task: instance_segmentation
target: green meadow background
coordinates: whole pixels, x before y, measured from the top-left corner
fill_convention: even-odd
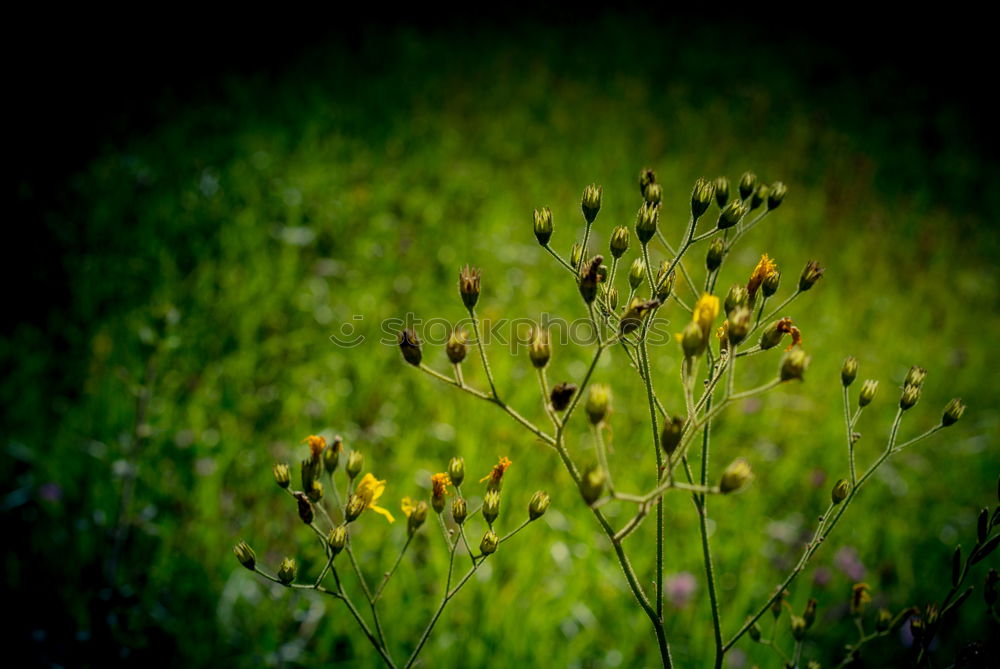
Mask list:
[[[838,368],[848,354],[861,360],[860,378],[880,379],[880,394],[859,423],[861,465],[874,459],[887,435],[902,378],[913,363],[929,369],[921,401],[903,421],[903,439],[934,425],[949,398],[963,396],[969,407],[960,424],[893,459],[872,481],[790,595],[796,613],[814,595],[821,610],[804,655],[833,667],[855,633],[846,608],[850,586],[862,579],[892,612],[944,597],[954,545],[972,546],[979,508],[996,503],[998,402],[997,172],[963,110],[884,63],[867,68],[807,39],[770,43],[746,30],[651,26],[612,18],[558,30],[539,25],[499,30],[373,31],[349,47],[335,42],[310,48],[277,72],[225,76],[206,95],[164,100],[156,124],[113,137],[44,206],[54,256],[38,259],[64,274],[67,299],[44,316],[12,326],[0,341],[6,592],[21,612],[5,632],[31,665],[171,664],[178,666],[376,667],[379,660],[338,601],[267,584],[237,565],[230,547],[244,538],[270,571],[288,554],[311,576],[322,564],[315,540],[271,478],[271,464],[302,460],[306,434],[339,435],[366,455],[366,469],[389,481],[383,503],[396,512],[403,496],[427,495],[429,475],[464,455],[471,499],[482,495],[476,481],[502,456],[511,457],[499,526],[514,528],[536,488],[552,494],[550,513],[503,547],[450,605],[424,652],[423,666],[653,667],[659,662],[653,638],[607,543],[555,456],[497,410],[417,373],[379,339],[384,318],[462,318],[457,270],[467,262],[483,269],[480,315],[490,319],[586,316],[573,281],[534,242],[531,209],[548,204],[555,218],[554,246],[565,254],[582,233],[579,194],[592,181],[605,187],[594,240],[605,248],[612,226],[634,222],[639,168],[654,167],[665,192],[660,227],[672,241],[682,235],[693,180],[750,171],[790,187],[785,203],[727,260],[718,288],[744,281],[764,251],[777,260],[787,296],[808,259],[827,268],[823,280],[789,309],[813,359],[805,380],[729,410],[714,430],[712,477],[738,455],[751,460],[757,479],[744,494],[711,500],[713,542],[727,638],[782,578],[846,467]],[[667,628],[678,666],[706,666],[713,638],[691,498],[672,492],[667,499],[667,576],[681,584],[687,571],[698,581],[690,600],[667,603]],[[427,523],[385,594],[383,621],[398,656],[407,652],[440,597],[447,555],[434,522]],[[645,394],[618,350],[598,366],[595,379],[613,385],[612,465],[619,488],[638,491],[652,482]],[[533,421],[545,422],[528,356],[498,345],[489,350],[501,394]],[[405,525],[367,514],[356,524],[355,547],[370,579],[386,570],[405,538]],[[941,667],[966,643],[995,634],[978,590],[934,651]],[[652,352],[656,386],[669,409],[681,410],[677,348],[668,344]],[[579,380],[591,353],[583,346],[555,349],[549,380]],[[652,582],[653,522],[647,522],[626,544],[647,587]],[[906,662],[905,638],[895,635],[871,645],[868,667]],[[742,364],[738,386],[751,387],[776,373],[777,351]],[[745,639],[728,666],[777,666],[776,658]],[[571,451],[583,462],[595,457],[582,421],[571,431]],[[340,348],[330,340],[348,322],[366,339],[356,348]],[[443,346],[426,346],[425,361],[447,372]],[[470,355],[465,378],[483,388],[483,370]],[[699,246],[688,264],[700,282],[705,247]],[[791,647],[787,612],[776,625],[779,642]],[[971,580],[978,588],[991,560],[977,567]],[[682,324],[685,314],[672,306],[662,316]]]

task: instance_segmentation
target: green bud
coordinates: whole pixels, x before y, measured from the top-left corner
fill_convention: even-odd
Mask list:
[[[454,457],[449,461],[448,474],[453,485],[457,487],[461,485],[464,480],[465,468],[464,459],[460,457]]]
[[[595,384],[591,386],[585,408],[591,423],[596,425],[602,422],[608,413],[611,396],[611,390],[606,384]]]
[[[492,525],[499,513],[500,505],[500,493],[496,490],[488,490],[485,494],[482,509],[482,513],[484,518],[489,525]]]
[[[333,528],[328,535],[327,540],[333,554],[336,555],[342,551],[346,545],[348,536],[348,531],[346,525],[340,525]]]
[[[817,602],[816,598],[810,598],[808,601],[802,617],[807,628],[810,628],[814,624],[816,616]]]
[[[313,462],[311,459],[306,459],[301,462],[301,479],[303,492],[308,494],[312,489],[316,478],[318,474],[318,463]]]
[[[298,514],[303,523],[307,525],[311,524],[314,518],[314,512],[309,498],[303,492],[296,492],[295,496],[297,503],[297,508]]]
[[[595,465],[593,465],[585,471],[581,479],[580,488],[583,498],[588,505],[596,501],[601,495],[605,481],[605,474],[603,470]]]
[[[668,261],[662,261],[655,280],[656,284],[655,298],[662,303],[668,298],[673,288],[675,279],[675,274],[672,269],[668,276],[667,272],[670,265]]]
[[[314,502],[317,502],[321,500],[324,492],[322,483],[317,480],[313,481],[311,489],[306,493],[310,500]]]
[[[704,336],[701,329],[696,322],[690,321],[685,327],[682,333],[681,342],[682,349],[686,358],[692,358],[700,355],[704,352],[706,344]]]
[[[766,275],[761,285],[763,295],[768,298],[772,297],[778,290],[780,283],[780,272],[774,271]]]
[[[595,184],[591,184],[584,189],[581,202],[581,206],[583,213],[588,225],[593,223],[596,218],[601,207],[603,188]]]
[[[555,411],[561,412],[567,409],[572,398],[577,388],[576,384],[562,382],[554,386],[550,394],[550,403]]]
[[[727,229],[737,225],[749,210],[749,206],[735,199],[728,203],[721,209],[717,224],[717,228],[721,230]]]
[[[742,175],[739,184],[739,190],[741,199],[745,199],[753,193],[756,187],[757,179],[756,175],[752,172],[747,171]]]
[[[645,265],[642,258],[636,258],[631,264],[628,277],[628,282],[631,289],[634,290],[638,288],[643,282],[645,275]]]
[[[881,608],[878,613],[876,619],[876,630],[879,632],[885,632],[889,630],[892,622],[892,615],[890,611],[884,608]]]
[[[617,288],[612,287],[607,290],[606,297],[606,303],[609,309],[613,311],[617,309],[618,304],[619,300],[619,294]]]
[[[644,195],[646,202],[656,205],[660,203],[662,199],[662,188],[659,184],[653,183],[646,188]]]
[[[637,236],[642,244],[647,244],[655,234],[658,222],[659,206],[644,202],[637,214],[635,227]]]
[[[808,365],[810,359],[801,348],[796,347],[786,353],[783,359],[780,372],[780,377],[783,382],[791,380],[802,380],[804,372]]]
[[[664,452],[669,456],[673,454],[680,442],[683,435],[684,419],[679,416],[675,416],[665,422],[661,436],[660,445]]]
[[[646,190],[649,185],[656,183],[656,176],[654,171],[649,168],[644,168],[640,173],[639,180],[640,194],[645,197]]]
[[[730,190],[730,184],[728,178],[719,175],[713,182],[715,198],[717,203],[720,208],[724,207],[728,201]]]
[[[453,364],[459,364],[466,358],[468,349],[466,332],[462,328],[457,328],[452,331],[446,346],[446,352],[449,359]]]
[[[918,366],[912,366],[908,372],[903,385],[906,386],[910,385],[914,386],[921,387],[927,375],[927,370]]]
[[[343,450],[343,438],[338,435],[333,438],[332,444],[324,450],[322,455],[324,468],[325,471],[332,476],[339,464],[339,460],[340,454]]]
[[[548,332],[544,329],[539,327],[534,329],[532,340],[529,349],[529,356],[533,365],[537,369],[543,369],[548,363],[551,356],[551,346]]]
[[[424,523],[429,512],[429,507],[426,501],[420,500],[415,505],[408,516],[407,523],[408,534],[411,536],[415,534]]]
[[[493,530],[487,530],[482,539],[480,546],[480,551],[484,556],[492,554],[496,551],[499,544],[499,539]]]
[[[760,630],[756,624],[757,623],[753,623],[748,630],[748,634],[753,641],[759,643],[762,637]]]
[[[358,494],[351,494],[347,502],[345,509],[345,520],[349,523],[354,521],[362,514],[366,507],[365,501]]]
[[[710,244],[706,258],[706,266],[709,272],[713,272],[719,268],[723,262],[725,243],[721,237],[715,237]]]
[[[233,551],[241,565],[252,571],[255,569],[256,559],[255,554],[251,547],[244,541],[241,541],[233,547]]]
[[[751,326],[751,310],[745,306],[741,305],[736,307],[729,316],[727,333],[730,343],[735,346],[742,342],[746,337]]]
[[[630,236],[627,226],[616,226],[612,232],[610,240],[610,252],[614,258],[619,258],[627,252],[629,246]]]
[[[767,198],[767,202],[768,210],[776,209],[781,204],[787,193],[787,187],[783,182],[779,181],[771,185]]]
[[[966,407],[965,406],[961,399],[955,398],[948,402],[944,410],[942,418],[942,426],[950,426],[957,422],[963,415]]]
[[[848,481],[844,479],[839,479],[832,488],[831,497],[833,504],[839,504],[847,498],[850,490],[850,485]]]
[[[747,306],[749,303],[749,294],[745,286],[734,284],[730,289],[727,294],[723,304],[725,312],[727,316],[738,306]]]
[[[736,492],[742,489],[752,480],[753,476],[749,461],[744,458],[738,458],[729,465],[723,472],[720,482],[720,491],[724,494]]]
[[[410,329],[404,329],[399,336],[399,346],[405,361],[414,366],[420,366],[422,358],[421,343],[415,332]]]
[[[528,509],[530,521],[534,521],[544,515],[550,505],[550,498],[547,492],[543,491],[537,491],[532,497],[529,503]]]
[[[793,638],[797,641],[801,641],[804,637],[807,629],[806,621],[801,617],[793,614],[790,618],[790,625]]]
[[[551,211],[548,207],[542,207],[541,210],[537,209],[534,210],[534,233],[540,245],[547,246],[553,232],[553,219]]]
[[[279,581],[286,586],[292,583],[295,579],[297,572],[297,567],[296,562],[293,558],[287,557],[282,560],[282,561],[277,572],[277,577]]]
[[[858,361],[855,357],[851,356],[846,358],[842,366],[841,376],[842,384],[845,388],[850,386],[856,378],[859,365]]]
[[[470,310],[474,308],[478,301],[481,288],[481,270],[466,265],[460,272],[460,278],[459,285],[461,297],[466,308]]]
[[[879,382],[875,380],[868,379],[863,382],[859,395],[859,407],[864,407],[871,403],[876,396]]]
[[[920,386],[906,385],[902,391],[899,403],[900,408],[905,411],[916,405],[919,400],[921,392]]]
[[[714,196],[714,186],[712,182],[708,181],[703,178],[698,178],[694,185],[691,198],[691,209],[693,218],[696,220],[707,210]]]
[[[762,350],[768,350],[775,347],[780,343],[785,332],[780,326],[781,320],[774,322],[766,328],[762,332],[759,344]]]
[[[456,497],[453,501],[452,506],[452,515],[455,522],[459,525],[463,524],[467,516],[467,505],[466,500],[460,497]]]
[[[752,196],[751,200],[750,209],[754,210],[760,207],[764,202],[768,200],[770,190],[768,186],[763,184],[758,184]]]
[[[346,472],[350,480],[352,480],[359,474],[363,467],[364,463],[364,457],[363,453],[357,450],[352,450],[348,458],[348,461],[346,467]]]
[[[278,486],[285,489],[289,487],[290,483],[290,470],[288,464],[274,464],[273,469],[273,476]]]
[[[779,618],[782,611],[782,605],[784,600],[789,594],[787,590],[783,590],[772,602],[770,606],[770,610],[775,621]]]
[[[808,291],[815,283],[821,279],[824,273],[825,269],[819,266],[817,262],[813,261],[809,261],[806,265],[800,277],[799,288],[800,291]]]
[[[583,249],[581,244],[576,243],[571,247],[570,260],[570,264],[574,269],[578,269],[582,260],[582,255]]]

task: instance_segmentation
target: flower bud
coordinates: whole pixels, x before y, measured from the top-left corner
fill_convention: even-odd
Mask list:
[[[790,625],[793,638],[797,641],[801,641],[804,637],[807,629],[806,621],[801,617],[793,614],[790,618]]]
[[[657,206],[662,200],[662,188],[659,184],[653,183],[646,188],[644,195],[646,202]]]
[[[647,244],[652,238],[655,235],[658,221],[659,207],[648,203],[643,203],[637,214],[635,227],[637,236],[642,244]]]
[[[276,482],[279,487],[286,489],[290,486],[290,470],[288,464],[274,464],[273,469],[273,475]]]
[[[767,198],[767,207],[769,211],[775,209],[781,204],[787,193],[787,187],[782,181],[777,181],[771,185]]]
[[[749,331],[751,324],[751,310],[742,305],[735,308],[729,318],[727,335],[730,342],[735,346],[742,342],[746,337]]]
[[[875,380],[868,379],[863,382],[859,395],[859,407],[864,407],[871,403],[876,396],[879,382]]]
[[[323,460],[324,470],[332,476],[339,464],[339,459],[340,455],[343,450],[343,438],[337,434],[334,438],[330,446],[323,451]]]
[[[596,425],[602,422],[608,413],[611,394],[610,388],[604,384],[594,384],[591,387],[586,404],[585,409],[592,424]]]
[[[596,300],[598,285],[600,281],[600,271],[603,260],[603,256],[597,255],[581,268],[579,283],[579,291],[585,302],[589,304]]]
[[[644,168],[640,173],[639,180],[640,194],[645,197],[646,190],[649,185],[656,183],[656,176],[654,171],[649,168]]]
[[[780,319],[765,328],[761,335],[759,345],[762,350],[768,350],[776,346],[780,343],[785,332],[781,325]]]
[[[570,264],[574,269],[578,269],[580,265],[582,258],[583,249],[581,244],[576,243],[571,247],[570,258]]]
[[[628,277],[628,282],[631,289],[634,290],[638,288],[643,282],[645,275],[645,265],[642,258],[636,258],[631,264]]]
[[[731,463],[723,472],[720,482],[720,490],[723,494],[727,494],[739,491],[747,485],[751,480],[753,476],[749,461],[744,458],[738,458]]]
[[[668,456],[673,454],[680,442],[683,435],[684,419],[679,416],[675,416],[665,422],[661,435],[660,446]]]
[[[884,608],[881,608],[878,613],[876,619],[876,631],[881,632],[885,632],[889,630],[892,622],[892,615],[890,611]]]
[[[582,211],[588,225],[592,224],[597,216],[601,206],[603,188],[592,183],[584,189],[581,202]]]
[[[461,497],[457,497],[453,500],[452,507],[452,515],[455,522],[460,525],[463,524],[467,516],[467,504],[465,499]]]
[[[841,374],[842,384],[845,388],[850,386],[856,378],[859,365],[858,361],[855,357],[851,356],[846,358],[842,366]]]
[[[605,474],[603,470],[595,465],[593,465],[585,471],[581,479],[580,488],[583,498],[588,505],[596,501],[601,496],[605,481]]]
[[[480,293],[481,273],[479,269],[466,265],[460,272],[460,280],[459,282],[460,294],[467,309],[472,310],[477,303]]]
[[[452,331],[446,346],[446,352],[449,359],[453,364],[460,364],[466,357],[468,349],[466,332],[459,328]]]
[[[295,579],[297,572],[297,567],[296,562],[293,558],[287,557],[282,560],[282,561],[277,572],[277,577],[279,581],[286,586],[292,583]]]
[[[534,233],[540,245],[547,246],[554,230],[552,213],[549,207],[542,207],[541,210],[537,209],[534,210]]]
[[[366,508],[366,501],[356,494],[351,494],[347,502],[345,509],[345,519],[348,523],[352,522],[358,518]]]
[[[957,422],[962,416],[965,410],[965,406],[961,399],[955,398],[948,402],[944,410],[942,418],[942,425],[947,427]]]
[[[675,278],[675,274],[672,269],[668,276],[667,272],[670,266],[670,262],[662,261],[655,280],[656,286],[655,296],[661,303],[666,301],[670,294],[673,288]]]
[[[306,493],[310,500],[314,502],[317,502],[321,500],[324,492],[322,483],[317,480],[313,481],[311,489]]]
[[[312,489],[316,478],[318,474],[318,464],[311,459],[302,460],[301,467],[301,473],[302,491],[308,494]]]
[[[255,569],[256,559],[255,554],[251,547],[244,541],[241,541],[233,547],[233,551],[241,565],[252,571]]]
[[[653,309],[661,303],[657,300],[644,301],[634,297],[620,320],[619,327],[620,333],[624,335],[635,331],[641,325],[643,320],[650,312]]]
[[[925,379],[927,374],[927,370],[918,366],[912,366],[906,375],[903,386],[913,385],[912,386],[922,387],[923,382]]]
[[[499,538],[493,530],[487,530],[482,539],[480,546],[480,551],[484,556],[489,555],[495,552],[499,544]]]
[[[348,531],[346,525],[340,525],[333,528],[328,535],[327,540],[333,554],[336,555],[342,551],[346,545],[348,536]]]
[[[685,327],[681,335],[681,343],[682,349],[686,358],[692,358],[700,355],[704,352],[706,344],[705,338],[701,329],[696,321],[691,321]]]
[[[295,496],[297,503],[297,508],[298,514],[303,523],[308,525],[311,524],[314,518],[314,512],[309,498],[303,492],[296,492]]]
[[[405,361],[414,366],[420,366],[422,358],[421,343],[415,332],[411,329],[404,329],[399,336],[399,346]]]
[[[535,328],[529,350],[529,356],[534,367],[538,369],[544,368],[549,362],[551,355],[551,346],[548,332],[542,328]]]
[[[919,400],[921,392],[920,386],[908,385],[903,388],[899,403],[900,408],[905,411],[915,406]]]
[[[606,297],[606,303],[609,309],[613,311],[617,309],[618,304],[619,300],[619,294],[617,288],[612,287],[607,290]]]
[[[411,536],[417,532],[424,523],[428,514],[429,510],[428,504],[424,500],[420,500],[415,504],[408,517],[408,534]]]
[[[741,199],[745,199],[753,193],[756,187],[757,179],[756,175],[752,172],[747,171],[742,175],[739,184],[739,190]]]
[[[762,636],[759,627],[754,622],[748,630],[748,634],[753,641],[760,643]]]
[[[719,268],[723,262],[725,243],[721,237],[715,237],[710,244],[706,258],[706,266],[709,272],[713,272]]]
[[[852,615],[858,616],[862,614],[867,604],[871,601],[871,597],[869,593],[870,587],[865,583],[859,583],[852,586],[851,603],[850,607]]]
[[[363,453],[357,450],[352,450],[348,458],[348,461],[346,467],[346,472],[349,478],[353,480],[358,475],[362,469],[364,464],[364,457]]]
[[[737,225],[749,210],[749,206],[739,201],[734,199],[721,209],[717,224],[717,228],[721,230],[727,229]]]
[[[805,624],[806,628],[810,628],[814,624],[816,616],[817,602],[816,598],[810,598],[807,602],[802,618]]]
[[[770,606],[770,610],[774,619],[776,620],[781,616],[783,601],[789,594],[787,590],[783,590],[772,602]]]
[[[554,386],[550,394],[550,403],[555,411],[560,412],[566,410],[577,388],[575,384],[563,382]]]
[[[730,184],[728,178],[720,176],[713,181],[715,199],[720,208],[724,207],[728,201],[730,190]]]
[[[839,479],[832,488],[831,496],[832,502],[835,505],[840,503],[846,499],[850,490],[850,485],[848,481],[844,479]]]
[[[530,521],[536,520],[545,514],[550,505],[550,498],[547,492],[543,491],[536,491],[529,502],[528,511]]]
[[[703,178],[698,178],[694,185],[691,198],[691,209],[693,218],[698,219],[708,208],[714,196],[714,186],[712,182],[708,181]]]
[[[499,513],[501,497],[498,490],[489,490],[485,493],[482,508],[482,514],[487,523],[492,526]]]
[[[760,207],[768,199],[770,191],[769,187],[764,184],[758,184],[751,198],[750,209],[754,210]]]
[[[780,283],[780,272],[776,270],[770,272],[765,276],[761,286],[763,295],[767,298],[772,297],[778,290]]]
[[[809,363],[810,358],[806,354],[801,348],[796,347],[786,353],[783,359],[780,372],[780,378],[783,382],[796,379],[803,380],[803,374]]]
[[[629,231],[626,226],[617,226],[612,232],[610,240],[610,252],[614,258],[619,258],[628,250],[630,238]]]
[[[819,266],[817,262],[813,261],[809,261],[806,265],[800,277],[799,288],[800,291],[808,291],[816,282],[822,278],[825,269]]]
[[[465,468],[464,459],[460,457],[454,457],[449,461],[448,474],[452,484],[457,487],[461,485],[464,480]]]

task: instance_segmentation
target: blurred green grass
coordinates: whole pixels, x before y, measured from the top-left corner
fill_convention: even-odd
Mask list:
[[[10,489],[5,524],[27,533],[7,560],[6,587],[29,602],[22,631],[41,657],[146,658],[173,647],[186,664],[377,666],[376,656],[339,607],[262,584],[235,564],[229,546],[244,537],[270,567],[286,553],[317,569],[314,545],[271,480],[270,463],[298,459],[307,433],[341,434],[389,484],[387,507],[426,489],[428,476],[461,453],[475,479],[504,454],[514,460],[505,489],[508,528],[539,486],[554,496],[547,522],[501,550],[484,578],[457,597],[425,651],[429,662],[472,667],[496,664],[590,667],[655,665],[655,645],[606,544],[553,457],[502,415],[418,376],[378,339],[381,320],[406,314],[456,319],[464,315],[454,287],[460,264],[482,267],[484,317],[584,316],[575,287],[533,242],[530,210],[548,204],[556,217],[554,245],[565,253],[580,231],[579,192],[591,180],[603,184],[606,197],[594,231],[603,246],[613,225],[633,222],[638,169],[654,166],[666,193],[661,225],[670,239],[681,235],[690,185],[697,176],[738,176],[746,168],[791,187],[786,203],[728,261],[720,286],[743,280],[763,251],[782,266],[786,292],[806,260],[820,259],[827,277],[791,310],[814,360],[805,382],[725,415],[715,433],[715,472],[739,454],[752,459],[758,480],[746,494],[713,503],[716,567],[730,632],[775,584],[844,467],[838,370],[846,354],[860,358],[863,376],[882,380],[881,397],[860,424],[862,463],[874,456],[893,416],[895,389],[911,363],[931,369],[921,404],[908,415],[904,437],[933,424],[950,396],[963,395],[971,408],[957,427],[895,460],[867,491],[815,563],[832,574],[826,586],[798,584],[792,595],[797,610],[812,593],[832,622],[815,635],[808,652],[829,662],[852,632],[838,613],[853,582],[833,565],[838,547],[854,547],[881,602],[894,609],[940,597],[953,544],[972,537],[978,508],[991,501],[997,476],[996,429],[997,239],[986,214],[997,196],[982,185],[990,173],[960,134],[961,118],[877,115],[860,100],[874,85],[842,80],[813,89],[784,52],[758,45],[751,60],[711,33],[673,34],[653,60],[643,51],[656,32],[614,20],[602,22],[600,48],[582,49],[571,34],[526,27],[516,41],[444,31],[431,39],[402,30],[360,52],[318,48],[280,78],[229,79],[214,100],[179,109],[151,132],[110,147],[72,180],[73,201],[52,207],[73,292],[70,311],[44,329],[25,326],[2,343]],[[669,610],[668,628],[680,666],[695,666],[710,653],[711,633],[695,520],[688,498],[668,497],[669,573],[695,573],[700,583],[690,606]],[[597,380],[615,383],[612,447],[619,486],[637,490],[651,481],[642,390],[618,353],[601,362]],[[386,595],[386,625],[395,639],[412,640],[436,601],[446,555],[429,531]],[[533,420],[543,420],[529,364],[497,347],[491,357],[501,391]],[[123,474],[131,462],[138,469],[133,518],[114,588],[105,575]],[[406,530],[370,517],[360,527],[358,550],[371,576],[386,568]],[[135,387],[148,367],[154,376],[147,437],[134,449]],[[680,405],[675,350],[656,351],[654,369],[667,406]],[[556,349],[550,380],[580,377],[587,350]],[[357,313],[365,345],[339,349],[328,338]],[[629,538],[640,574],[650,575],[652,526]],[[918,139],[929,124],[955,140],[932,153]],[[776,355],[747,362],[747,385],[773,372]],[[70,342],[69,351],[43,350],[54,327]],[[960,624],[975,637],[986,623],[969,611]],[[890,639],[874,652],[898,658],[899,644]],[[592,447],[580,429],[575,449],[585,458]],[[443,351],[428,351],[430,364],[445,365]],[[467,378],[484,383],[477,365],[469,364]],[[59,570],[62,586],[43,586]]]

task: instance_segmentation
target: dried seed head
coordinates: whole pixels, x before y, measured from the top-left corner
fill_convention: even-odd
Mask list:
[[[905,411],[916,405],[919,400],[921,392],[920,386],[908,385],[904,387],[900,397],[899,405],[901,409]]]
[[[352,450],[348,458],[348,461],[346,467],[346,472],[350,480],[353,479],[359,474],[363,467],[364,463],[364,457],[363,453],[357,450]]]
[[[560,412],[566,410],[577,388],[575,384],[566,382],[562,382],[554,386],[550,394],[550,401],[552,406],[555,411]]]
[[[459,282],[460,294],[467,309],[472,310],[477,303],[480,293],[480,285],[481,273],[479,269],[466,265],[460,272],[460,278]]]
[[[662,199],[662,188],[660,184],[652,183],[646,189],[644,195],[645,201],[651,204],[658,205]]]
[[[877,394],[879,381],[868,379],[863,382],[859,395],[859,407],[864,407],[871,403]]]
[[[536,520],[545,514],[550,505],[550,498],[547,492],[543,491],[537,491],[532,497],[529,503],[528,509],[530,522]]]
[[[600,271],[604,256],[598,255],[593,258],[581,268],[579,282],[579,290],[581,295],[586,303],[590,304],[596,299],[598,284],[600,281]]]
[[[751,198],[750,209],[754,210],[758,208],[766,201],[767,201],[770,193],[770,188],[764,184],[758,184]]]
[[[399,346],[405,361],[412,365],[417,366],[421,365],[422,356],[421,343],[415,331],[411,329],[404,329],[399,336]]]
[[[692,217],[696,220],[708,209],[714,196],[714,183],[702,178],[698,178],[695,183],[692,191],[691,202]]]
[[[492,525],[499,513],[501,497],[498,490],[493,489],[485,492],[482,509],[483,517],[489,525]]]
[[[467,504],[465,499],[461,497],[457,497],[453,500],[452,507],[452,516],[457,525],[462,525],[467,517]]]
[[[449,359],[453,364],[459,364],[466,358],[468,349],[467,340],[467,335],[464,329],[457,328],[452,331],[446,346],[446,352]]]
[[[480,550],[483,555],[489,555],[495,552],[499,544],[499,538],[491,528],[483,536],[480,546]]]
[[[460,457],[454,457],[449,461],[448,472],[449,478],[456,487],[460,486],[464,480],[465,472],[465,468],[464,459]]]
[[[715,198],[717,203],[720,208],[724,207],[728,201],[730,190],[730,184],[728,178],[724,176],[719,176],[713,181]]]
[[[585,408],[591,423],[596,425],[602,422],[605,418],[608,412],[611,398],[611,390],[606,384],[593,384],[589,392]]]
[[[548,363],[551,357],[551,346],[549,334],[544,328],[538,327],[534,329],[531,343],[529,346],[529,356],[534,367],[538,369],[544,368]]]
[[[948,402],[944,410],[942,418],[942,426],[950,426],[957,422],[962,416],[965,410],[965,406],[961,399],[955,398]]]
[[[658,222],[659,206],[644,202],[638,211],[635,224],[636,234],[641,243],[645,245],[652,239],[656,232]]]
[[[752,480],[753,476],[750,464],[748,460],[744,458],[738,458],[731,463],[723,472],[720,482],[720,491],[724,494],[736,492],[742,489]]]
[[[665,422],[661,436],[660,446],[668,456],[673,454],[680,442],[683,435],[684,419],[679,416],[675,416]]]
[[[706,257],[706,266],[709,272],[713,272],[719,268],[723,262],[724,256],[725,243],[721,237],[715,237],[710,244]]]
[[[638,288],[642,283],[645,276],[645,265],[642,258],[636,258],[631,264],[628,277],[628,282],[631,289],[634,290]]]
[[[241,541],[233,547],[233,551],[241,565],[249,570],[254,571],[256,562],[255,554],[251,547],[244,541]]]
[[[605,474],[603,470],[595,465],[593,465],[586,470],[581,478],[580,484],[580,488],[583,498],[588,505],[596,501],[601,496],[605,481]]]
[[[749,205],[734,199],[728,203],[721,209],[717,224],[717,228],[721,230],[727,229],[736,225],[749,212]]]
[[[802,380],[804,372],[808,365],[810,359],[800,347],[796,347],[786,353],[783,359],[780,372],[780,378],[783,382],[791,380]]]
[[[548,206],[543,208],[534,210],[534,233],[540,245],[547,246],[554,230],[552,213]]]
[[[831,497],[833,504],[839,504],[847,498],[850,490],[850,485],[848,481],[844,479],[839,479],[832,488]]]
[[[285,557],[282,561],[277,572],[277,577],[279,581],[286,586],[292,583],[295,579],[297,572],[297,567],[296,562],[293,558]]]
[[[614,258],[619,258],[627,252],[629,246],[630,236],[629,229],[625,226],[617,226],[613,231],[610,240],[610,249],[611,253]]]
[[[336,555],[343,550],[346,545],[348,536],[348,531],[346,525],[340,525],[333,528],[328,535],[327,540],[333,554]]]
[[[603,188],[595,184],[591,184],[584,189],[581,201],[581,206],[583,214],[588,225],[592,224],[596,218],[601,207]]]
[[[273,471],[274,478],[278,486],[282,488],[288,488],[290,484],[290,470],[288,464],[274,464]]]
[[[818,262],[814,261],[809,261],[806,265],[800,277],[799,286],[799,291],[808,291],[815,283],[821,279],[826,269],[819,266]]]
[[[314,518],[314,513],[310,499],[303,493],[298,491],[294,493],[297,503],[297,508],[298,514],[303,523],[307,525],[311,524]]]
[[[859,366],[858,360],[855,357],[851,356],[846,358],[842,366],[841,374],[842,384],[845,388],[850,386],[856,378]]]
[[[767,202],[768,210],[776,209],[783,201],[787,193],[787,187],[782,181],[777,181],[770,186],[770,190],[767,197]]]
[[[739,184],[739,190],[741,199],[745,199],[753,193],[755,189],[757,181],[756,175],[752,172],[747,171],[742,175]]]

